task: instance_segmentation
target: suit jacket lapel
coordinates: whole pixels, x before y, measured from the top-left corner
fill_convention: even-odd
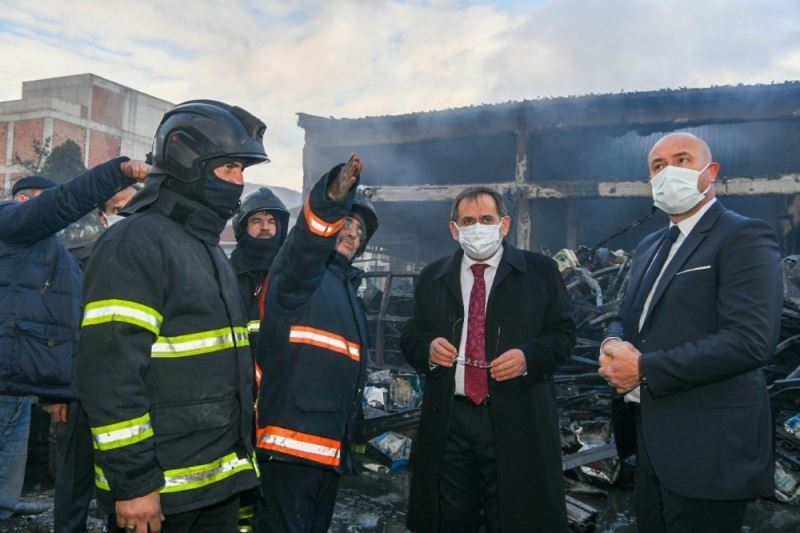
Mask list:
[[[632,299],[636,291],[635,288],[638,288],[644,276],[656,253],[665,233],[669,229],[668,227],[658,232],[658,234],[651,244],[641,252],[641,261],[637,261],[636,268],[632,269],[626,293],[626,296],[629,292]]]
[[[463,308],[463,303],[460,282],[460,267],[463,255],[463,251],[459,249],[445,262],[435,274],[434,278],[440,278],[457,301],[461,308]]]
[[[489,289],[489,297],[487,307],[487,321],[488,321],[494,307],[493,303],[495,299],[496,289],[502,282],[514,269],[523,272],[527,271],[527,264],[522,252],[505,241],[503,243],[503,255],[498,265],[497,270],[492,285]]]
[[[524,260],[518,250],[504,241],[503,244],[503,255],[499,263],[492,285],[489,289],[490,299],[494,288],[506,278],[513,268],[524,270],[525,264]]]
[[[691,232],[682,243],[679,249],[667,265],[656,287],[648,309],[643,328],[647,325],[653,310],[669,285],[675,275],[702,242],[708,233],[713,227],[717,219],[724,209],[718,200],[703,216]]]

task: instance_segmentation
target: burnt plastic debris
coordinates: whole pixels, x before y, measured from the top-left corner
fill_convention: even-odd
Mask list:
[[[375,386],[368,386],[365,387],[363,395],[364,396],[364,400],[368,406],[379,409],[385,409],[388,403],[388,398],[389,392],[386,388]]]
[[[395,471],[408,465],[411,452],[412,440],[404,435],[390,431],[382,434],[368,441],[366,451],[366,457],[375,461],[387,468],[391,471]]]
[[[405,434],[411,438],[415,436],[421,413],[422,385],[420,378],[415,372],[390,368],[371,368],[368,372],[362,400],[364,418],[356,433],[356,441],[362,443],[389,431]]]
[[[422,396],[422,388],[419,375],[411,371],[403,371],[391,369],[381,369],[368,372],[367,385],[364,391],[364,401],[368,406],[390,412],[396,412],[420,408]]]

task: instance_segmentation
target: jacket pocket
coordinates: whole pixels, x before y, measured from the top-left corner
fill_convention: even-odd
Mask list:
[[[18,331],[18,346],[17,353],[11,358],[15,361],[12,365],[11,381],[41,385],[71,385],[73,378],[73,362],[76,346],[76,333],[69,327],[24,321],[16,321],[15,325]]]
[[[155,434],[159,437],[189,433],[222,427],[232,424],[239,424],[239,404],[236,397],[227,397],[208,400],[182,403],[153,405],[150,410]]]
[[[765,385],[732,383],[725,384],[721,383],[717,383],[708,386],[700,393],[700,401],[702,406],[708,408],[725,408],[754,406],[768,402]]]
[[[305,412],[335,412],[342,408],[341,402],[335,395],[329,394],[306,394],[296,398],[295,401],[296,406],[301,410]]]
[[[678,276],[694,272],[698,272],[711,269],[711,265],[706,265],[704,266],[696,267],[687,269],[679,272],[674,275]]]

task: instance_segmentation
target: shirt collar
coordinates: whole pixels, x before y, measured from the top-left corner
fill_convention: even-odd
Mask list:
[[[469,257],[468,257],[466,253],[463,254],[461,265],[461,270],[464,271],[470,268],[474,264],[478,263],[482,263],[486,264],[491,268],[497,268],[501,260],[505,248],[501,245],[496,253],[491,257],[486,260],[481,261],[477,261]]]
[[[714,198],[705,205],[696,213],[686,219],[683,220],[677,224],[682,236],[687,237],[693,229],[708,210],[718,199]],[[671,228],[674,224],[670,224]]]

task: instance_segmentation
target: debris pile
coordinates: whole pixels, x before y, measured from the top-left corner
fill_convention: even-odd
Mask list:
[[[364,412],[364,419],[359,428],[356,438],[356,442],[365,443],[376,436],[392,431],[406,435],[413,438],[420,418],[422,397],[422,385],[419,375],[410,370],[406,371],[393,368],[369,369],[363,394],[362,405]]]

